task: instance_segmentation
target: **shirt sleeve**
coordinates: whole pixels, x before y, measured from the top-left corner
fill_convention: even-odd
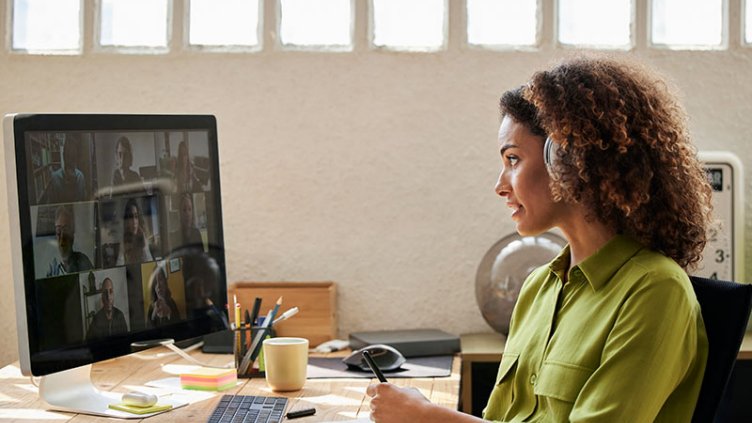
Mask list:
[[[684,281],[675,276],[668,275],[657,278],[653,275],[644,277],[654,279],[635,286],[633,293],[626,298],[603,350],[601,363],[584,385],[576,400],[570,416],[571,422],[621,422],[654,421],[669,396],[676,390],[692,367],[700,366],[700,373],[704,368],[704,355],[698,353],[699,339],[698,329],[699,307],[688,294]],[[689,411],[691,417],[692,404]]]

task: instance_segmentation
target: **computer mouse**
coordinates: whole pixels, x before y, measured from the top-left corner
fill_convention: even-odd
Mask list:
[[[139,407],[150,407],[154,405],[158,402],[158,397],[155,395],[136,391],[132,391],[127,393],[123,394],[122,399],[123,404]]]
[[[402,354],[396,349],[388,345],[382,344],[372,344],[364,347],[353,352],[342,360],[348,367],[355,368],[365,371],[371,371],[364,359],[362,353],[367,350],[381,371],[392,371],[397,369],[407,361]]]

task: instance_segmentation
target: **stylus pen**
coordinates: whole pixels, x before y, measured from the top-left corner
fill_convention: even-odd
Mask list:
[[[363,351],[362,353],[363,357],[368,365],[372,371],[374,373],[381,383],[386,383],[387,380],[381,371],[376,364],[368,351]]]

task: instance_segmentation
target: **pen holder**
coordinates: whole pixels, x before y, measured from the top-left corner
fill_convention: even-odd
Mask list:
[[[233,348],[238,378],[242,378],[265,377],[264,368],[262,343],[264,339],[274,336],[274,332],[272,327],[255,326],[251,327],[247,326],[240,326],[242,327],[233,329]]]

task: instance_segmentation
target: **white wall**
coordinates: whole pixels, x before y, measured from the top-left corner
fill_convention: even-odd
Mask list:
[[[481,317],[474,299],[474,273],[484,253],[496,240],[514,231],[503,201],[492,192],[499,165],[496,137],[498,122],[497,102],[501,92],[525,82],[531,73],[569,53],[552,47],[533,52],[491,52],[463,48],[453,41],[448,51],[429,54],[373,52],[360,47],[351,53],[284,52],[270,49],[254,54],[176,53],[152,56],[94,54],[72,57],[48,57],[0,54],[0,112],[75,112],[210,113],[218,116],[225,233],[229,280],[287,280],[298,281],[331,280],[338,282],[339,334],[344,337],[351,331],[415,327],[437,327],[455,333],[490,330]],[[752,49],[735,46],[728,51],[688,52],[661,51],[640,47],[630,53],[667,74],[679,89],[690,116],[690,128],[700,149],[724,149],[736,153],[746,165],[747,245],[752,241],[751,149],[747,147],[752,110]],[[0,364],[16,359],[14,308],[9,271],[0,283],[0,330],[5,340],[0,348]],[[7,229],[0,230],[0,269],[10,269]],[[0,228],[8,228],[5,208],[0,213]],[[747,248],[748,274],[752,250]],[[3,188],[0,201],[7,202]]]

